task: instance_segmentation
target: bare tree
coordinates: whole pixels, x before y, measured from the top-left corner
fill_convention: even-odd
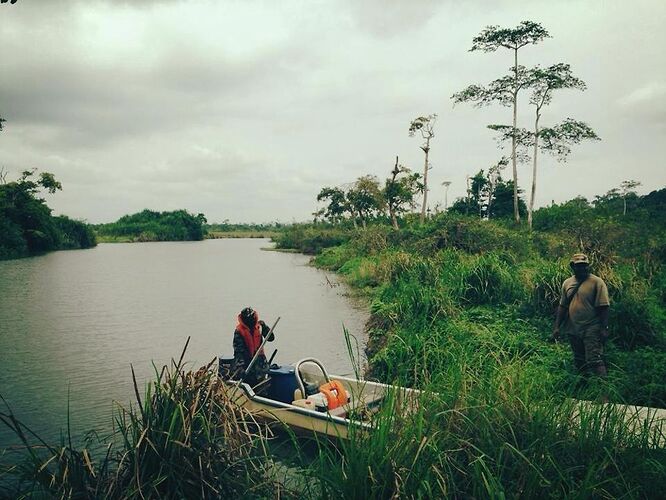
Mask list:
[[[437,116],[435,113],[427,116],[421,116],[411,121],[409,129],[409,136],[412,137],[418,132],[425,141],[420,147],[424,152],[425,156],[423,179],[423,201],[421,211],[420,222],[423,223],[425,219],[427,203],[428,185],[428,171],[430,168],[428,160],[430,148],[430,142],[434,135],[434,127]]]
[[[396,161],[390,178],[386,179],[383,195],[392,221],[392,225],[395,230],[399,229],[397,218],[399,214],[404,212],[409,208],[413,208],[415,204],[414,201],[416,195],[423,190],[423,185],[420,181],[420,174],[416,173],[412,173],[410,169],[399,164],[398,156],[396,156]]]
[[[445,188],[445,198],[444,207],[444,211],[445,213],[448,207],[448,191],[450,186],[452,182],[450,181],[446,181],[442,182],[442,184]]]

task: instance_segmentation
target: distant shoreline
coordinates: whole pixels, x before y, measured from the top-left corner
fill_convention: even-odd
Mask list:
[[[237,238],[273,238],[277,236],[278,232],[272,231],[255,231],[251,230],[247,231],[238,230],[236,231],[212,231],[208,233],[205,237],[205,239],[214,239]]]
[[[251,238],[255,239],[268,238],[273,238],[278,234],[277,232],[263,231],[230,231],[226,232],[211,232],[205,235],[203,239],[234,239]],[[182,240],[174,240],[152,239],[139,236],[140,237],[124,236],[110,236],[97,234],[97,243],[134,243],[155,242],[178,241],[184,241]],[[194,240],[185,240],[189,242]]]

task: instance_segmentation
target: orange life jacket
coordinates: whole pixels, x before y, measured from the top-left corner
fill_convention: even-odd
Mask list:
[[[255,311],[255,323],[253,331],[251,333],[249,328],[242,320],[240,315],[238,315],[238,323],[235,330],[238,331],[243,339],[249,353],[250,358],[252,358],[260,347],[262,342],[261,327],[258,320],[258,315]],[[264,351],[262,347],[260,354],[264,355]]]
[[[347,403],[348,401],[348,395],[341,382],[337,380],[334,380],[319,387],[320,392],[324,394],[328,402],[328,410],[334,409]]]

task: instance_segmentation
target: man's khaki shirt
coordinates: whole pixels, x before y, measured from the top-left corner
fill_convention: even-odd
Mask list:
[[[590,327],[596,326],[600,326],[600,319],[596,309],[598,307],[610,305],[607,287],[603,280],[594,274],[590,274],[587,279],[583,281],[575,295],[571,298],[579,281],[573,276],[565,280],[562,286],[560,304],[562,307],[566,308],[569,301],[567,321],[564,326],[570,334],[581,335]]]

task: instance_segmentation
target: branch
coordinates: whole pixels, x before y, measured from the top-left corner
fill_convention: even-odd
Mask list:
[[[558,161],[565,161],[571,150],[570,146],[579,143],[584,140],[601,140],[590,126],[583,122],[568,118],[561,123],[551,128],[545,127],[539,131],[539,137],[540,141],[539,145],[540,149],[556,157]]]

